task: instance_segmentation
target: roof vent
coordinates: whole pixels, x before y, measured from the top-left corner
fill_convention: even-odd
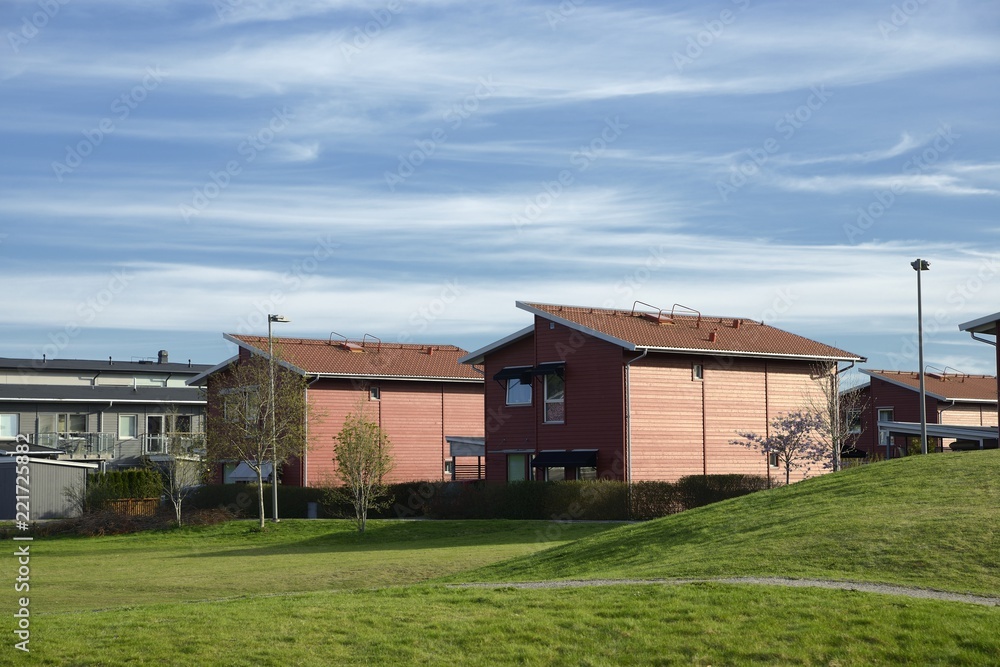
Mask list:
[[[714,344],[717,340],[717,331],[713,331],[709,333],[708,341]]]
[[[168,350],[158,350],[157,363],[160,364],[164,364],[168,363]]]
[[[737,330],[741,327],[741,320],[739,319],[734,319],[733,322],[733,328]]]

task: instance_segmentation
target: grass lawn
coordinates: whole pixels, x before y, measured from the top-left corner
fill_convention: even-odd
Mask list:
[[[258,534],[254,521],[238,521],[216,526],[96,538],[40,538],[32,544],[31,601],[38,613],[125,607],[175,601],[209,600],[239,596],[388,586],[420,582],[542,549],[554,543],[540,540],[546,521],[370,521],[365,535],[359,535],[349,521],[325,520],[285,520]],[[561,536],[568,541],[613,528],[614,524],[575,524]],[[13,581],[14,558],[0,558],[0,575],[3,581]]]
[[[994,596],[1000,595],[1000,450],[898,459],[815,478],[783,488],[739,498],[646,523],[627,526],[561,547],[455,576],[456,580],[508,581],[589,578],[668,578],[760,575],[883,582]]]
[[[1000,654],[1000,608],[848,591],[707,583],[678,586],[624,585],[574,589],[517,590],[499,583],[486,589],[447,589],[440,582],[762,575],[864,580],[999,595],[1000,452],[973,452],[889,461],[641,524],[627,525],[505,521],[374,521],[363,538],[345,521],[286,521],[264,534],[253,532],[251,522],[106,538],[41,538],[31,546],[31,656],[13,650],[13,634],[0,650],[0,663],[63,665],[552,665],[865,665],[878,664],[997,665]],[[0,578],[13,583],[16,558],[0,558]],[[7,628],[13,629],[14,592],[8,588]]]

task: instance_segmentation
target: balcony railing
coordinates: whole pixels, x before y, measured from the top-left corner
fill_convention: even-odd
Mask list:
[[[51,432],[28,437],[32,443],[61,450],[67,455],[74,458],[103,458],[113,460],[141,456],[170,454],[186,456],[203,457],[205,453],[205,434],[199,433],[143,434],[133,438],[119,439],[116,433]]]
[[[74,432],[52,432],[50,433],[39,433],[36,438],[31,438],[35,444],[58,449],[73,457],[91,457],[114,458],[116,454],[117,434],[101,432],[96,433]]]
[[[189,456],[203,456],[205,452],[205,435],[201,433],[185,432],[175,432],[168,434],[144,434],[140,437],[142,444],[142,455],[161,455],[165,454]]]

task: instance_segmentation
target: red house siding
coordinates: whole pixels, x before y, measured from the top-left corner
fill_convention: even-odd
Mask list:
[[[822,390],[811,374],[812,362],[712,357],[695,355],[654,353],[644,356],[537,316],[533,335],[486,354],[487,480],[507,481],[507,455],[519,452],[532,454],[548,450],[597,449],[599,477],[625,479],[630,460],[633,480],[675,480],[685,475],[737,473],[768,474],[767,462],[758,452],[731,443],[739,431],[766,432],[770,419],[784,412],[809,409],[811,403],[821,404]],[[507,406],[505,384],[491,379],[503,368],[565,361],[565,423],[544,423],[543,376],[534,379],[532,406]],[[635,360],[629,367],[629,405],[625,393],[625,366]],[[703,367],[703,380],[693,379],[693,366],[697,363]],[[792,474],[798,480],[808,472],[803,470]],[[819,473],[818,467],[807,474]]]
[[[451,383],[428,381],[375,380],[362,382],[346,379],[321,379],[309,388],[310,419],[309,428],[309,448],[306,461],[293,461],[286,465],[283,480],[285,484],[315,486],[328,484],[334,477],[336,467],[333,461],[335,440],[348,414],[353,413],[361,406],[366,414],[382,427],[391,441],[395,466],[386,481],[393,482],[445,479],[444,462],[449,456],[445,436],[483,436],[482,385],[474,383]],[[370,387],[379,387],[380,399],[371,398]]]

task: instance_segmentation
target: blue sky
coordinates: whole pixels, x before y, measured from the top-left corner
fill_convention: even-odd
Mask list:
[[[332,333],[479,347],[531,322],[514,300],[630,308],[636,299],[664,308],[678,302],[711,315],[753,317],[868,357],[868,367],[915,369],[916,275],[908,263],[921,256],[933,265],[923,276],[927,363],[969,372],[993,372],[993,350],[958,332],[956,324],[1000,310],[1000,134],[1000,7],[990,0],[810,3],[733,0],[683,3],[602,2],[290,1],[6,0],[0,9],[0,266],[7,295],[0,356],[144,358],[169,348],[172,359],[214,364],[233,353],[222,332],[266,332],[264,313],[285,314],[282,334],[327,337]]]

